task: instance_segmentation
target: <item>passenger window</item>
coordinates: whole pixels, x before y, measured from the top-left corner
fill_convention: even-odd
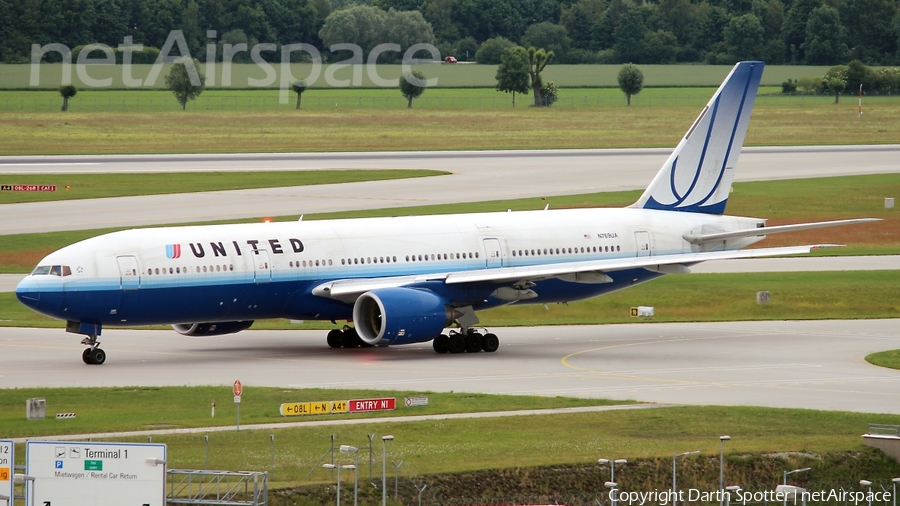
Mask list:
[[[479,258],[479,254],[477,251],[475,254],[475,258]]]

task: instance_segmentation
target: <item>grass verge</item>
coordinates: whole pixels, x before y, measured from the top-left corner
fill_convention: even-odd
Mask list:
[[[890,350],[871,354],[865,357],[865,360],[871,364],[883,367],[895,369],[900,369],[900,350]]]
[[[230,387],[133,387],[0,389],[0,424],[3,428],[3,437],[30,437],[67,434],[185,428],[235,425],[236,410]],[[241,425],[289,422],[457,413],[629,404],[633,402],[575,398],[399,391],[298,389],[261,387],[245,387],[242,398]],[[397,411],[369,413],[290,417],[279,415],[279,405],[286,402],[309,402],[377,398],[387,396],[398,398]],[[47,399],[48,412],[77,412],[77,418],[62,420],[51,418],[35,421],[26,421],[21,410],[26,400],[35,396]],[[406,408],[403,403],[404,396],[429,396],[429,406]],[[210,404],[218,400],[215,418],[211,418]]]
[[[5,112],[0,120],[0,155],[65,154],[274,152],[416,150],[670,147],[676,145],[699,112],[702,101],[688,105],[666,105],[646,107],[607,106],[534,108],[530,107],[473,109],[376,109],[184,111],[135,111]],[[745,145],[894,144],[900,125],[900,101],[893,100],[871,105],[862,117],[857,117],[857,105],[847,100],[838,105],[816,100],[786,102],[780,98],[777,104],[759,103],[755,108]]]
[[[846,248],[833,248],[816,251],[814,255],[900,254],[900,212],[883,209],[884,196],[900,194],[900,174],[875,175],[736,183],[726,211],[731,215],[768,217],[770,226],[790,223],[864,217],[880,218],[885,221],[868,224],[775,235],[758,244],[759,247],[805,244],[833,243],[851,245]],[[422,215],[542,209],[548,202],[553,209],[587,207],[621,207],[633,203],[639,196],[641,191],[626,191],[552,197],[544,201],[535,198],[525,199],[330,213],[304,216],[304,220],[334,219],[364,217]],[[25,273],[30,271],[40,259],[53,251],[78,241],[119,229],[99,229],[4,236],[0,244],[0,273]],[[296,221],[298,215],[272,218],[277,221]],[[258,218],[231,222],[256,222]]]
[[[0,204],[67,200],[199,192],[333,184],[424,177],[449,174],[443,171],[394,169],[396,170],[328,170],[294,171],[134,173],[114,174],[52,174],[30,175],[0,175],[3,185],[57,185],[57,192],[18,192],[6,191],[0,192]]]

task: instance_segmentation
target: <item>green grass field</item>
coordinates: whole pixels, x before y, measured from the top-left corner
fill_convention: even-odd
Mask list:
[[[645,77],[645,87],[673,87],[718,86],[731,70],[732,65],[640,65]],[[413,66],[413,70],[420,70],[429,78],[438,78],[437,87],[446,88],[494,88],[497,65],[442,64]],[[562,65],[550,64],[545,71],[543,79],[553,81],[561,87],[617,87],[616,77],[622,65]],[[280,87],[281,65],[274,65],[276,79],[270,84],[249,81],[264,79],[266,72],[255,64],[232,64],[230,68],[230,86],[235,88]],[[784,66],[768,65],[762,79],[763,86],[778,86],[788,78],[823,76],[830,66]],[[0,65],[0,89],[31,89],[31,65]],[[91,65],[84,68],[91,79],[112,79],[109,88],[123,88],[123,66]],[[291,75],[298,79],[307,79],[313,88],[334,88],[326,79],[327,65],[322,67],[320,77],[313,82],[310,78],[312,64],[291,64]],[[41,64],[39,74],[39,88],[57,89],[61,82],[62,64]],[[402,71],[401,65],[377,65],[376,72],[381,79],[398,79]],[[153,65],[132,65],[131,77],[145,81]],[[378,88],[371,78],[368,69],[362,67],[361,88]],[[336,71],[334,75],[337,80],[351,80],[355,69],[347,67]],[[216,65],[215,83],[207,86],[211,88],[222,87],[224,67],[221,63]],[[164,88],[164,76],[169,72],[167,64],[151,87],[159,89]],[[86,88],[73,67],[72,82],[80,89]],[[204,64],[199,70],[208,77],[212,76]],[[346,84],[335,83],[337,87],[350,86]]]
[[[326,109],[200,110],[192,106],[186,111],[84,111],[76,109],[60,114],[57,101],[50,100],[47,112],[5,112],[0,119],[0,155],[59,154],[273,152],[416,150],[672,147],[678,143],[708,98],[696,96],[691,105],[615,106],[584,107],[575,98],[575,107],[495,107],[386,109],[330,107]],[[772,98],[777,103],[756,105],[745,145],[802,145],[895,143],[900,126],[900,99],[893,98],[882,103],[868,105],[863,116],[858,118],[856,102],[848,99],[835,106],[828,97],[808,98]]]
[[[57,185],[57,192],[20,192],[0,191],[0,204],[51,201],[160,194],[183,193],[329,184],[422,177],[448,174],[440,171],[420,170],[316,170],[310,171],[210,172],[139,173],[107,174],[0,175],[0,184]]]
[[[181,111],[181,107],[170,92],[162,90],[103,90],[89,89],[81,91],[69,101],[69,112],[164,111]],[[359,109],[391,110],[406,109],[407,102],[396,89],[312,89],[303,95],[301,107],[304,111]],[[215,89],[206,91],[188,105],[188,111],[293,111],[296,106],[296,96],[292,95],[286,103],[280,102],[278,90],[234,90]],[[512,107],[512,95],[489,88],[437,88],[429,90],[414,102],[414,109],[444,109],[463,110],[504,109]],[[717,88],[711,87],[669,88],[647,88],[632,98],[632,107],[688,106],[703,107]],[[626,96],[615,88],[564,88],[553,108],[619,107],[626,105]],[[0,111],[13,112],[58,112],[62,102],[57,91],[8,91],[0,91]],[[761,87],[757,101],[758,105],[809,106],[833,105],[834,95],[783,95],[778,87]],[[867,108],[878,105],[896,103],[900,98],[892,95],[867,96],[864,100]],[[517,107],[527,107],[534,102],[530,95],[516,95]],[[848,93],[843,100],[853,102],[856,97]]]
[[[234,426],[236,413],[231,387],[121,387],[48,389],[44,388],[0,389],[0,425],[4,428],[0,436],[17,438],[97,432],[101,430],[107,432],[206,427]],[[555,408],[628,404],[632,401],[528,396],[492,396],[480,394],[397,391],[389,395],[399,399],[397,411],[372,413],[285,417],[279,414],[279,405],[288,402],[309,402],[377,398],[386,396],[384,392],[368,390],[334,390],[257,387],[249,385],[244,388],[241,409],[241,424],[251,424],[331,420],[378,417]],[[49,412],[77,412],[76,419],[27,421],[21,414],[25,401],[34,397],[46,398]],[[404,396],[429,396],[429,406],[406,408],[403,404]],[[216,417],[211,419],[211,402],[217,402]]]
[[[874,365],[894,369],[900,369],[900,350],[891,350],[872,354],[865,357],[866,361]]]

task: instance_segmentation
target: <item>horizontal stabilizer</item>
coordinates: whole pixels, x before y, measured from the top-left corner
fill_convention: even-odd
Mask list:
[[[882,220],[875,218],[863,218],[861,219],[853,219],[788,225],[768,227],[763,227],[726,232],[707,234],[688,234],[683,236],[685,240],[693,244],[702,244],[710,242],[747,237],[756,237],[774,234],[847,225],[873,222]]]

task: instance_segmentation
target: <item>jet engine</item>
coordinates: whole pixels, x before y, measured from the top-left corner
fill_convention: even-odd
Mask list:
[[[192,337],[206,337],[236,333],[248,329],[255,321],[221,322],[184,324],[178,324],[172,325],[173,329],[180,334]]]
[[[353,316],[356,332],[365,343],[372,345],[396,345],[431,341],[435,338],[461,314],[446,304],[442,298],[428,290],[409,288],[384,288],[366,292],[356,300],[353,310]]]

